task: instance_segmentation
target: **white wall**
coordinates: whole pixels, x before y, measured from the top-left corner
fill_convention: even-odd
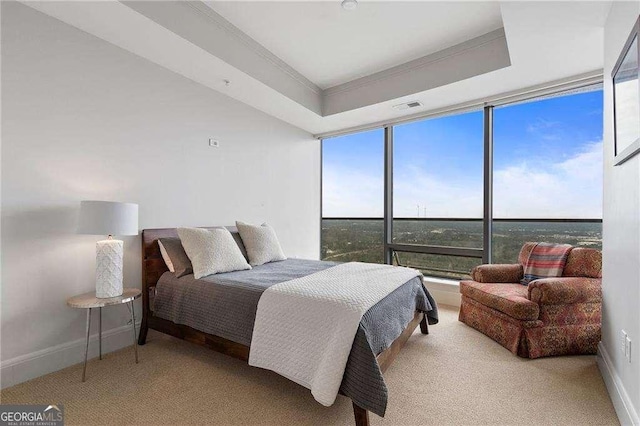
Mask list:
[[[319,208],[320,145],[311,135],[277,120],[21,4],[2,1],[2,277],[1,358],[3,367],[33,361],[29,354],[43,355],[50,347],[76,349],[84,334],[85,312],[65,307],[67,297],[94,289],[95,241],[101,238],[74,234],[80,200],[91,199],[136,202],[140,205],[139,228],[233,224],[236,219],[252,222],[268,221],[275,227],[287,255],[311,258],[319,257]],[[140,287],[140,238],[125,238],[125,286]],[[104,330],[116,329],[126,323],[127,311],[124,307],[105,310]],[[208,147],[209,136],[221,141],[221,148]]]
[[[605,29],[604,92],[604,143],[605,149],[603,239],[603,334],[599,352],[599,362],[620,419],[624,423],[638,422],[638,411],[640,407],[640,156],[636,156],[620,166],[613,167],[613,127],[611,71],[640,12],[640,2],[614,2],[607,20]],[[628,362],[620,347],[620,336],[623,329],[627,331],[632,341],[632,362]]]

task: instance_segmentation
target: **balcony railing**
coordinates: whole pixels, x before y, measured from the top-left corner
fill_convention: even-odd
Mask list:
[[[385,245],[382,218],[367,218],[335,217],[322,219],[322,257],[327,260],[347,261],[356,260],[383,263],[385,250],[391,250],[394,264],[413,267],[421,270],[427,275],[458,279],[468,275],[472,267],[487,258],[483,245],[483,219],[477,218],[394,218],[393,240]],[[493,220],[492,255],[493,263],[514,263],[522,245],[525,241],[546,241],[601,248],[601,219],[502,218]]]

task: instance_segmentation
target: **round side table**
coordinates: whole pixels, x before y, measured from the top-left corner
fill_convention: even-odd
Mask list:
[[[102,359],[102,308],[107,306],[124,304],[129,308],[131,315],[133,337],[135,357],[135,362],[138,363],[138,359],[137,342],[135,326],[135,317],[133,301],[141,296],[141,289],[125,288],[122,295],[110,298],[97,298],[94,291],[72,297],[67,300],[67,305],[73,308],[83,309],[87,309],[86,334],[86,341],[84,363],[82,378],[83,383],[86,379],[86,370],[89,344],[91,317],[92,309],[99,308],[99,359]]]

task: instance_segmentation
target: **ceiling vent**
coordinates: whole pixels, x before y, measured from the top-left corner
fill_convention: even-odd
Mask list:
[[[403,110],[420,107],[423,106],[421,102],[417,101],[411,101],[405,103],[393,106],[394,109],[399,110]]]

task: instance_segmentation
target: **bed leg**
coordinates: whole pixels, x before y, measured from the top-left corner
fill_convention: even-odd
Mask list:
[[[148,326],[147,321],[145,316],[142,321],[140,327],[138,339],[138,345],[143,345],[146,343],[146,339],[148,330]]]
[[[369,418],[369,412],[366,410],[360,407],[354,402],[352,403],[354,412],[355,424],[357,426],[368,426],[370,425]]]
[[[428,335],[429,333],[427,318],[425,314],[423,314],[423,317],[421,321],[420,322],[420,329],[422,334]]]

